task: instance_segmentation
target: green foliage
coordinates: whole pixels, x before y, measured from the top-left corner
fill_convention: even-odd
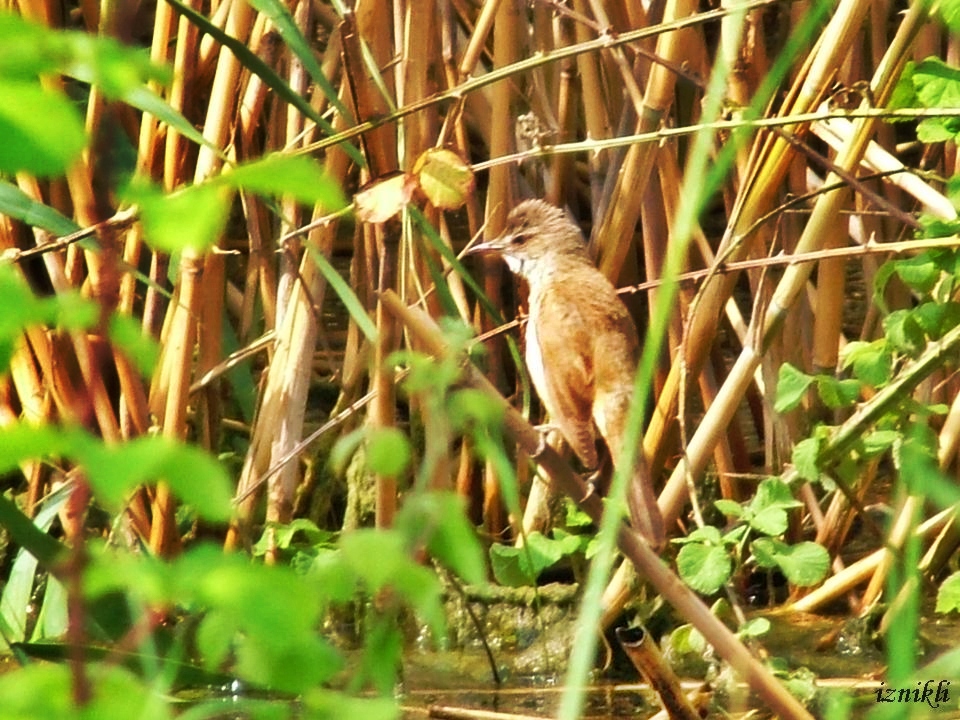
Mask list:
[[[936,612],[945,614],[950,613],[955,611],[960,612],[960,571],[951,575],[943,581],[937,591]]]
[[[226,224],[234,191],[241,190],[271,196],[287,195],[301,202],[321,205],[331,211],[343,209],[346,203],[338,186],[326,176],[315,160],[303,157],[274,155],[244,164],[202,183],[168,194],[140,180],[129,185],[124,194],[127,201],[138,204],[146,237],[155,247],[170,252],[191,248],[202,251],[216,242]]]
[[[491,566],[496,579],[500,584],[513,587],[534,585],[541,572],[557,563],[564,557],[572,555],[583,550],[583,539],[579,536],[566,533],[561,530],[553,530],[554,538],[548,538],[538,532],[528,533],[522,546],[516,547],[509,545],[495,544],[490,547]]]
[[[715,501],[716,509],[739,522],[725,534],[715,527],[707,525],[696,529],[686,537],[673,541],[682,546],[677,558],[679,576],[693,589],[705,595],[716,593],[731,578],[735,560],[742,557],[749,541],[750,556],[746,561],[765,569],[778,568],[791,583],[800,586],[817,584],[826,574],[829,564],[829,555],[823,547],[813,542],[805,542],[789,545],[779,539],[788,529],[788,510],[801,506],[785,483],[776,478],[766,478],[759,486],[753,498],[746,505],[725,499]]]
[[[951,67],[937,57],[929,57],[919,63],[907,62],[889,103],[890,109],[915,108],[960,108],[960,70]],[[917,138],[922,142],[931,143],[956,140],[957,135],[960,131],[960,118],[949,117],[945,118],[924,118],[917,124]]]

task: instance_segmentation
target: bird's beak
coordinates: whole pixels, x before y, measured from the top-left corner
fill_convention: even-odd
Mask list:
[[[485,242],[476,244],[469,248],[464,254],[464,256],[498,253],[502,251],[501,243],[497,240]]]

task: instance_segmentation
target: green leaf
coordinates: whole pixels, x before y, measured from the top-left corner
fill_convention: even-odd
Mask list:
[[[757,617],[746,621],[740,627],[737,634],[741,637],[750,638],[761,637],[769,632],[771,625],[770,621],[766,618],[761,617]]]
[[[895,272],[905,285],[921,294],[929,293],[940,278],[941,270],[931,253],[925,252],[912,257],[893,261]]]
[[[751,549],[760,567],[779,567],[789,582],[800,587],[816,585],[825,577],[829,568],[830,558],[825,548],[815,542],[802,542],[792,546],[773,538],[758,538],[751,543]]]
[[[826,406],[832,409],[844,408],[849,407],[855,403],[859,397],[862,385],[860,381],[855,379],[847,379],[839,380],[833,377],[825,375],[817,375],[817,383],[818,395]]]
[[[387,427],[385,428],[371,428],[367,433],[366,444],[366,455],[367,467],[374,473],[391,477],[397,477],[405,472],[411,461],[412,453],[409,441],[403,433],[396,428]]]
[[[321,205],[325,211],[330,212],[342,209],[347,204],[337,183],[330,179],[315,160],[301,156],[292,156],[275,153],[263,159],[241,165],[222,175],[220,179],[229,186],[263,195],[287,195],[303,203]]]
[[[79,226],[53,208],[31,198],[18,187],[8,182],[0,180],[0,213],[19,220],[32,227],[37,227],[59,236],[68,235],[80,230]]]
[[[398,720],[401,716],[401,707],[393,697],[354,697],[327,689],[313,688],[304,695],[301,702],[306,710],[304,717],[320,720],[333,720],[337,718],[361,718],[365,720]]]
[[[351,317],[370,343],[376,343],[378,333],[375,325],[352,289],[343,279],[325,256],[310,244],[308,250],[321,273],[346,307]]]
[[[188,248],[201,251],[215,244],[222,233],[229,215],[231,196],[231,191],[212,183],[190,186],[168,194],[142,183],[130,184],[124,193],[124,198],[139,205],[145,237],[151,245],[166,252],[176,252]]]
[[[944,614],[956,611],[960,611],[960,572],[951,575],[944,580],[938,589],[935,611]]]
[[[821,440],[815,437],[811,437],[803,440],[796,444],[793,450],[791,460],[801,478],[810,482],[816,482],[820,475],[820,470],[818,465],[818,461],[821,445]]]
[[[889,381],[892,374],[893,364],[893,356],[886,339],[882,338],[872,342],[855,341],[848,344],[842,352],[843,364],[844,369],[852,366],[855,376],[872,387],[877,388],[885,386]]]
[[[784,363],[779,369],[774,408],[779,413],[785,413],[797,407],[803,399],[805,393],[815,378],[802,372],[789,363]]]
[[[710,595],[716,592],[729,580],[732,569],[732,563],[729,554],[721,547],[704,545],[697,543],[683,545],[677,557],[677,567],[681,578],[692,589],[704,595]]]
[[[766,535],[775,536],[783,534],[787,530],[788,524],[788,517],[786,512],[782,508],[776,507],[769,507],[751,515],[748,519],[750,526],[756,530]]]
[[[161,480],[167,483],[180,499],[194,508],[199,515],[211,521],[225,521],[231,517],[233,495],[226,472],[216,460],[198,448],[177,443],[167,438],[144,436],[116,446],[106,446],[94,438],[76,444],[76,456],[83,464],[93,489],[100,499],[113,506],[121,506],[133,490],[140,485]]]
[[[763,480],[758,487],[755,495],[750,504],[751,509],[758,512],[768,508],[778,508],[789,509],[801,507],[802,503],[795,499],[792,492],[787,484],[777,477],[770,477]]]
[[[940,339],[944,333],[960,324],[960,303],[953,301],[948,301],[944,303],[926,302],[913,309],[913,316],[925,334],[934,341]]]
[[[741,518],[744,514],[744,510],[742,506],[735,501],[727,499],[719,499],[714,502],[714,506],[723,514],[730,517]]]
[[[438,492],[411,496],[398,514],[394,527],[409,537],[425,538],[430,554],[455,572],[465,581],[472,584],[482,583],[486,578],[486,568],[483,549],[479,541],[475,530],[466,516],[464,499],[455,493]]]
[[[952,33],[960,33],[960,3],[956,0],[944,0],[935,6],[937,14],[941,20],[949,29]]]
[[[411,560],[403,537],[398,532],[364,528],[342,535],[339,541],[339,547],[347,564],[367,585],[370,593],[376,593],[409,568],[418,566]]]
[[[38,83],[0,80],[0,134],[0,173],[26,172],[38,177],[61,175],[79,156],[86,145],[87,139],[82,119],[73,103],[61,94],[43,89]]]
[[[140,322],[129,316],[116,313],[110,317],[108,332],[111,342],[125,354],[145,377],[151,377],[159,357],[159,345],[153,337],[144,333]]]
[[[862,451],[865,458],[871,458],[881,454],[889,450],[900,437],[900,432],[893,430],[876,430],[866,434],[862,439]]]
[[[505,586],[518,587],[535,584],[537,578],[542,571],[559,561],[564,556],[564,546],[562,542],[547,538],[537,531],[527,535],[525,544],[521,547],[502,545],[493,545],[490,549],[491,566],[497,582]]]
[[[937,57],[928,57],[914,67],[912,78],[917,96],[923,106],[927,108],[960,108],[960,69],[949,66]]]
[[[884,333],[892,345],[898,350],[909,355],[914,356],[924,349],[926,342],[923,331],[913,314],[912,310],[901,309],[890,313],[883,321]]]
[[[917,124],[917,137],[920,142],[928,144],[951,141],[956,142],[958,134],[960,134],[960,118],[924,118]]]
[[[914,85],[913,76],[916,65],[915,61],[908,61],[905,64],[900,76],[888,102],[888,108],[892,110],[905,109],[913,109],[919,107],[920,103],[917,97]],[[908,122],[910,118],[893,118],[888,122]]]

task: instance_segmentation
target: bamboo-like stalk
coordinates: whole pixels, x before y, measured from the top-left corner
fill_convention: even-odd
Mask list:
[[[591,242],[598,250],[598,267],[612,281],[616,282],[633,237],[633,230],[639,218],[644,193],[656,158],[657,148],[654,144],[632,145],[628,150],[604,215],[594,227]],[[636,132],[648,132],[658,127],[672,102],[676,78],[675,72],[657,63],[651,70],[637,124]],[[691,41],[687,30],[662,34],[658,39],[656,54],[671,63],[681,64],[685,51],[685,43]],[[691,0],[668,0],[665,16],[667,22],[688,17],[696,12],[696,4]]]
[[[666,523],[677,517],[686,495],[688,474],[696,478],[700,476],[712,450],[729,420],[760,362],[764,350],[779,330],[787,311],[804,285],[812,269],[811,263],[788,267],[778,286],[766,315],[751,341],[738,358],[721,390],[717,401],[708,409],[681,462],[673,473],[659,501]],[[885,61],[877,71],[871,86],[875,102],[883,103],[891,92],[914,36],[927,14],[921,3],[914,6],[904,19],[893,42],[885,55]],[[826,229],[834,222],[845,194],[833,192],[820,197],[797,245],[798,253],[820,249],[827,234]],[[869,139],[874,122],[870,118],[859,121],[854,140],[837,160],[837,165],[848,173],[858,166]],[[838,181],[838,177],[833,175],[825,182],[828,186]]]
[[[191,381],[197,321],[202,315],[202,304],[205,298],[203,282],[204,257],[194,249],[186,249],[182,255],[178,280],[179,302],[170,306],[171,330],[163,358],[167,371],[167,382],[161,425],[164,436],[179,440],[185,438],[188,394]],[[241,66],[232,52],[224,48],[220,53],[203,131],[204,138],[214,147],[225,147],[230,127],[231,109],[236,106],[236,91]],[[175,503],[167,485],[159,483],[153,505],[154,521],[150,538],[151,551],[159,555],[166,555],[176,548],[178,541],[175,530]],[[245,3],[234,3],[227,24],[227,33],[238,38],[247,37],[254,19],[254,11]],[[221,163],[219,156],[205,145],[200,149],[195,172],[195,182],[202,182],[215,174]],[[224,292],[222,285],[210,292]],[[219,332],[219,326],[209,331]]]
[[[713,341],[717,316],[726,303],[736,282],[736,277],[710,278],[699,291],[698,311],[691,315],[685,341],[684,361],[673,364],[644,437],[644,451],[655,473],[661,465],[666,448],[664,442],[669,435],[666,429],[674,417],[681,372],[695,377],[704,362],[709,344]],[[743,242],[744,234],[754,227],[757,220],[769,211],[772,199],[789,167],[795,152],[793,146],[778,135],[762,134],[754,142],[751,154],[751,172],[742,184],[734,216],[719,254],[727,260],[737,260],[747,248]],[[841,0],[815,49],[808,57],[799,79],[779,114],[785,117],[811,110],[825,91],[833,75],[833,70],[847,51],[869,5],[865,0]],[[791,132],[789,125],[784,132]]]

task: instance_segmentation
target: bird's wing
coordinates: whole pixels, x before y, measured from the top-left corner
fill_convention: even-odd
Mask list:
[[[590,469],[597,468],[598,461],[594,438],[592,411],[594,388],[592,358],[587,351],[590,347],[589,331],[576,304],[569,302],[563,288],[545,288],[536,301],[538,305],[536,315],[542,318],[546,313],[553,319],[549,331],[545,331],[542,320],[535,326],[531,322],[527,331],[527,363],[535,386],[550,416],[551,423],[557,426],[583,464]]]

